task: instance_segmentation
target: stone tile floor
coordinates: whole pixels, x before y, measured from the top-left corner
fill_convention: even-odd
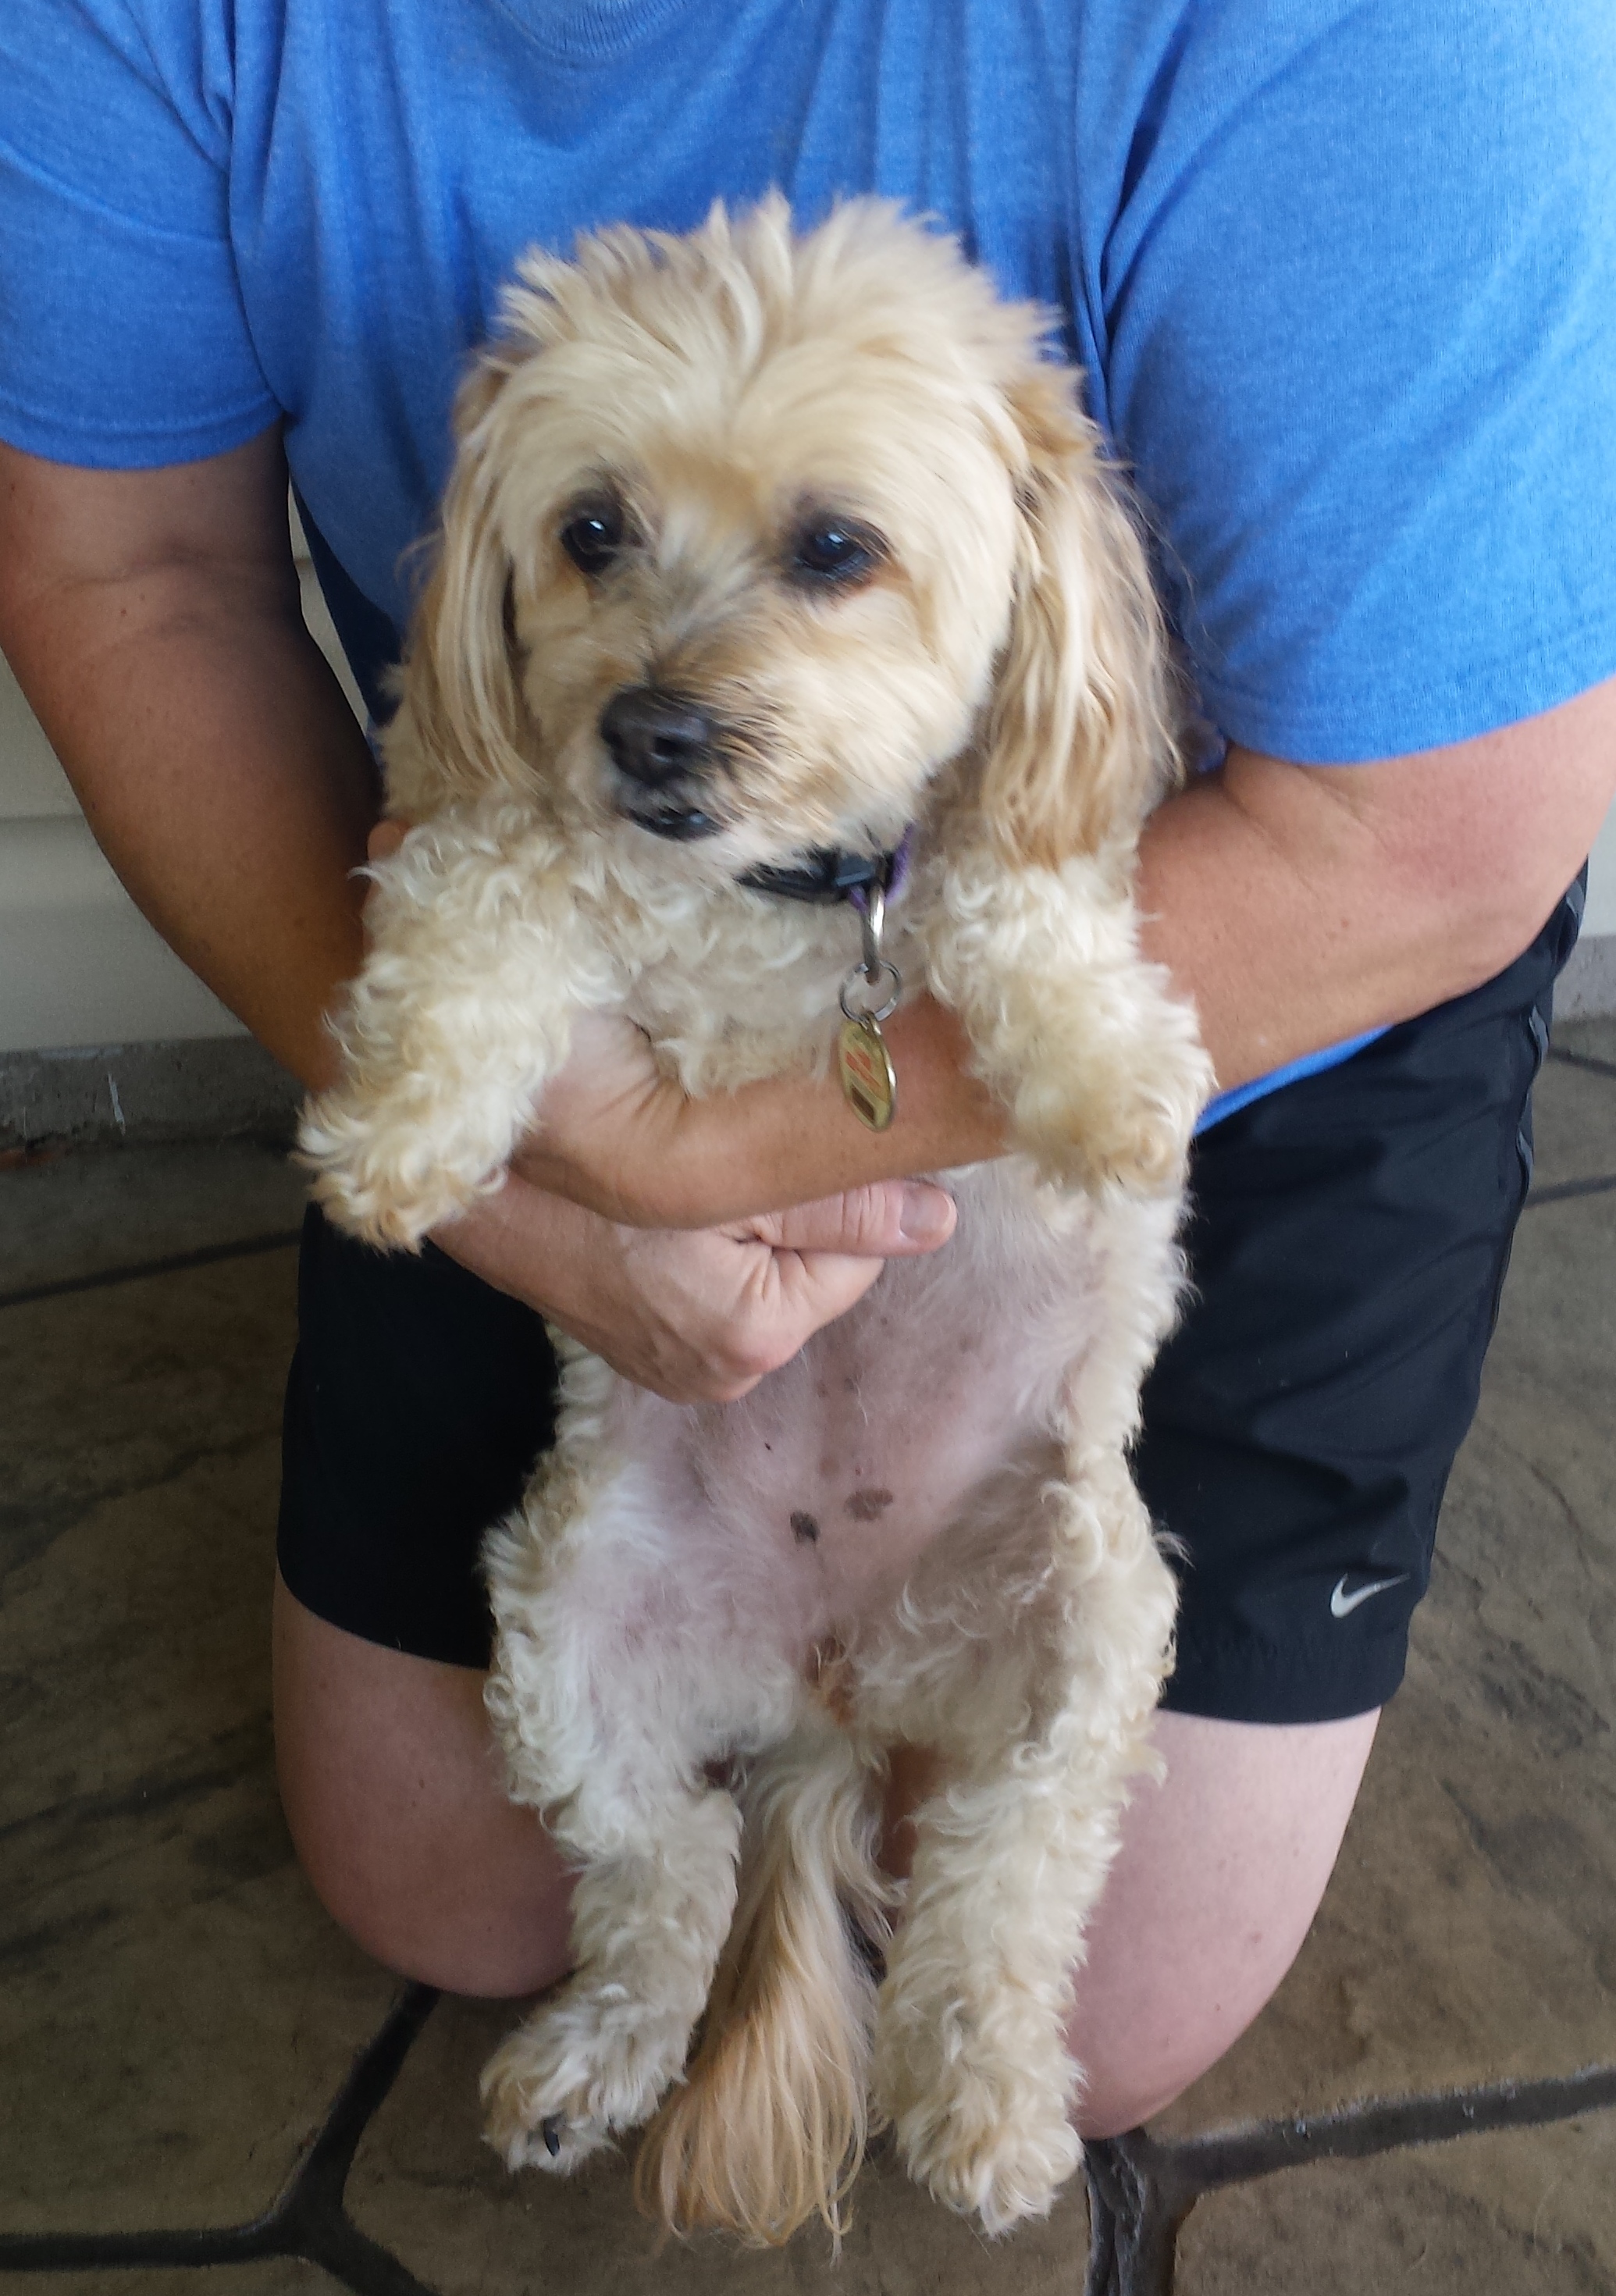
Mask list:
[[[816,2237],[761,2257],[705,2243],[656,2251],[615,2167],[558,2185],[507,2177],[477,2140],[475,2070],[511,2013],[399,1986],[349,1945],[317,1907],[295,1867],[273,1790],[266,1662],[280,1390],[291,1335],[297,1181],[268,1151],[242,1146],[88,1152],[0,1172],[0,2296],[297,2296],[647,2292],[753,2296],[834,2288],[847,2296],[1054,2295],[1082,2285],[1089,2234],[1079,2190],[1047,2222],[990,2248],[876,2161],[839,2262]],[[1097,2163],[1103,2189],[1144,2195],[1115,2226],[1124,2256],[1095,2269],[1095,2287],[1194,2296],[1616,2292],[1616,1032],[1614,1022],[1565,1029],[1539,1087],[1538,1185],[1520,1234],[1478,1423],[1450,1487],[1434,1584],[1328,1898],[1293,1973],[1251,2035],[1171,2113]]]

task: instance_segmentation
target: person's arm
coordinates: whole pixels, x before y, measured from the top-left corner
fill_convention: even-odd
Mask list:
[[[1538,717],[1451,747],[1358,767],[1305,767],[1235,749],[1223,767],[1164,805],[1145,828],[1139,884],[1144,948],[1194,1002],[1221,1089],[1227,1090],[1310,1053],[1415,1015],[1487,980],[1528,946],[1584,860],[1616,791],[1616,681]],[[1000,1151],[998,1111],[962,1071],[969,1052],[952,1017],[923,998],[886,1024],[899,1082],[898,1116],[889,1133],[871,1135],[849,1114],[833,1083],[800,1080],[753,1086],[723,1102],[692,1103],[660,1078],[629,1031],[601,1037],[546,1098],[546,1122],[516,1160],[529,1177],[619,1219],[662,1226],[701,1225],[902,1173],[939,1169]]]
[[[287,523],[285,469],[277,430],[267,430],[229,455],[157,471],[106,472],[57,465],[0,447],[0,641],[73,784],[95,837],[139,906],[168,941],[305,1085],[330,1081],[335,1055],[321,1019],[335,987],[357,970],[362,950],[358,866],[377,799],[367,748],[340,688],[303,624]]]
[[[1489,980],[1530,945],[1587,857],[1616,792],[1616,680],[1546,713],[1458,744],[1366,765],[1301,767],[1235,748],[1221,772],[1188,789],[1154,818],[1145,834],[1140,889],[1147,951],[1192,988],[1221,1090],[1228,1090],[1311,1052],[1421,1013]]]

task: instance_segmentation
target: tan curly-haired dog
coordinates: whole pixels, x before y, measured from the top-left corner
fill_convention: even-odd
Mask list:
[[[913,855],[883,954],[959,1015],[1019,1152],[950,1176],[959,1226],[936,1256],[890,1263],[865,1298],[739,1403],[681,1407],[636,1388],[566,1339],[560,1438],[487,1557],[499,1638],[488,1701],[511,1779],[575,1866],[575,1975],[504,2044],[486,2073],[490,2136],[510,2162],[563,2169],[649,2120],[640,2188],[669,2222],[777,2241],[816,2210],[833,2224],[873,2114],[890,2122],[914,2175],[994,2232],[1046,2209],[1079,2158],[1066,2030],[1075,1971],[1169,1653],[1174,1589],[1127,1465],[1142,1377],[1175,1312],[1178,1198],[1188,1136],[1210,1080],[1190,1013],[1137,952],[1130,886],[1140,825],[1176,775],[1164,654],[1143,551],[1038,311],[1004,305],[950,241],[864,201],[800,238],[775,199],[681,239],[615,229],[582,242],[573,264],[530,255],[458,403],[459,453],[386,747],[390,810],[417,825],[376,874],[373,951],[339,1024],[345,1079],[310,1108],[302,1136],[323,1204],[355,1234],[404,1245],[493,1187],[587,1010],[628,1014],[693,1095],[826,1062],[862,931],[852,907],[784,897],[772,873]],[[942,1767],[901,1892],[874,1862],[888,1748],[903,1740],[939,1750]]]

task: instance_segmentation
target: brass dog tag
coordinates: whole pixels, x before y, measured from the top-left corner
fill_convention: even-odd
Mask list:
[[[884,1131],[893,1122],[898,1079],[877,1021],[868,1015],[845,1018],[838,1038],[838,1063],[843,1095],[857,1116],[873,1131]]]

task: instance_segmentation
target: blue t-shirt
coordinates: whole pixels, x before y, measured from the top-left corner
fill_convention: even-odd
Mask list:
[[[447,466],[452,389],[519,251],[613,219],[687,229],[718,196],[744,203],[777,184],[810,222],[839,194],[877,191],[943,219],[1008,291],[1058,308],[1091,399],[1156,522],[1162,581],[1210,719],[1226,738],[1304,763],[1349,763],[1456,741],[1547,708],[1616,670],[1616,16],[1602,0],[7,0],[0,14],[0,436],[41,456],[103,467],[152,466],[221,452],[283,417],[288,455],[343,635],[366,684],[407,608],[403,553],[427,524]]]

